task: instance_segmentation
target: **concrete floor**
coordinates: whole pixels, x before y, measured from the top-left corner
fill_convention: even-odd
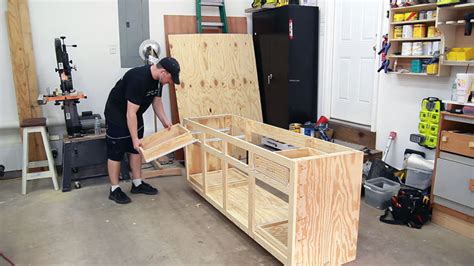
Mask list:
[[[48,180],[29,181],[28,192],[26,196],[20,195],[20,179],[0,181],[0,251],[18,264],[131,264],[136,265],[153,264],[166,265],[189,264],[249,264],[280,265],[278,261],[230,222],[190,188],[182,177],[164,177],[148,180],[161,190],[158,196],[132,195],[133,203],[126,205],[118,205],[107,199],[108,186],[103,179],[83,182],[84,188],[67,193],[52,190],[52,183]],[[362,203],[357,258],[351,265],[384,264],[474,265],[474,241],[433,224],[428,224],[420,230],[380,223],[377,218],[382,212]],[[130,183],[121,183],[126,192],[130,187]],[[0,266],[5,264],[0,257]]]

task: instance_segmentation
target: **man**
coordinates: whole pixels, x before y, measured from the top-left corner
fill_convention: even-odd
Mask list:
[[[139,67],[134,68],[126,72],[123,78],[118,81],[110,93],[105,108],[105,115],[107,127],[107,145],[108,171],[111,184],[111,188],[109,194],[109,199],[121,204],[131,203],[131,199],[120,189],[119,182],[120,163],[123,158],[125,153],[129,153],[129,160],[132,173],[132,183],[131,194],[142,193],[148,195],[154,195],[158,193],[157,189],[141,180],[141,157],[138,151],[143,137],[144,131],[143,113],[152,105],[155,113],[164,127],[169,129],[172,125],[165,115],[161,98],[162,94],[162,87],[166,84],[180,84],[179,77],[180,67],[178,62],[173,57],[165,57],[156,64]]]

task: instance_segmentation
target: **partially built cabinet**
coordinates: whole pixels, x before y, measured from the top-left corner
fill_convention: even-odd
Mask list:
[[[362,165],[363,153],[342,146],[316,139],[234,115],[220,115],[214,116],[184,119],[183,124],[198,141],[185,147],[186,165],[186,177],[193,189],[246,233],[283,263],[287,265],[337,265],[354,260],[356,256],[359,217]],[[292,149],[274,152],[259,145],[263,136],[291,145]]]

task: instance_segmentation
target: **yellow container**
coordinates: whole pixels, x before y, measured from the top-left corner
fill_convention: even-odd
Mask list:
[[[448,52],[447,57],[448,60],[451,61],[468,61],[474,59],[474,48],[452,48],[450,52]]]
[[[398,14],[394,14],[393,21],[396,22],[401,22],[405,20],[405,14],[403,13],[396,13]]]
[[[422,38],[426,37],[427,32],[427,28],[425,24],[415,24],[414,26],[413,37],[416,38]]]
[[[401,39],[403,35],[403,27],[401,26],[395,26],[394,29],[394,38],[397,39]]]
[[[436,26],[429,26],[427,30],[427,37],[435,37],[437,35],[437,31],[435,27]]]
[[[427,74],[434,75],[438,74],[438,67],[439,69],[438,63],[433,63],[435,64],[431,64],[427,65]]]
[[[404,13],[404,21],[410,21],[417,20],[418,18],[418,13],[416,12],[408,12]]]

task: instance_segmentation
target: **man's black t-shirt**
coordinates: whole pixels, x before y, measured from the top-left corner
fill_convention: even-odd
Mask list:
[[[126,116],[127,108],[127,101],[129,101],[140,106],[137,112],[138,129],[143,125],[143,119],[142,115],[146,111],[153,101],[154,97],[161,97],[162,93],[162,86],[158,81],[153,79],[150,68],[147,64],[146,66],[138,67],[128,70],[123,78],[118,81],[110,93],[105,108],[105,117],[107,122],[123,128],[128,128]]]

